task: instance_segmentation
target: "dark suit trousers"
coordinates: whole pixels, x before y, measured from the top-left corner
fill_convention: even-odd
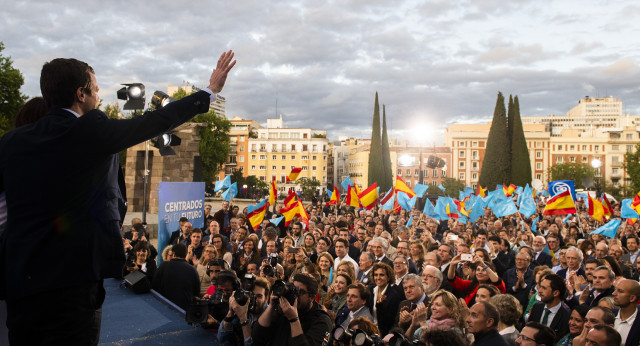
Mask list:
[[[8,315],[10,319],[6,322],[9,329],[9,339],[12,346],[17,345],[98,345],[102,311],[105,294],[102,281],[98,282],[87,283],[46,292],[14,302],[7,302]]]

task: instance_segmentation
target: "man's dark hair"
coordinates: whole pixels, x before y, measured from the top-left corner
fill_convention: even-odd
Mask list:
[[[337,240],[336,238],[335,244],[339,243],[343,243],[346,248],[348,249],[349,247],[349,242],[346,240],[342,238],[338,238]]]
[[[499,312],[495,306],[491,303],[486,301],[481,301],[476,303],[484,305],[484,315],[486,319],[493,319],[494,323],[493,322],[492,328],[497,328],[498,324],[500,320],[500,316]]]
[[[501,238],[497,236],[491,236],[487,239],[490,241],[494,241],[500,243],[501,243]]]
[[[370,293],[369,291],[363,284],[359,283],[353,283],[355,284],[350,284],[347,289],[354,289],[358,290],[361,299],[365,301],[366,302],[368,302],[370,297]]]
[[[300,222],[295,222],[293,223],[292,223],[291,227],[293,230],[293,226],[297,226],[300,227],[301,231],[302,229],[302,223]]]
[[[360,257],[365,256],[373,263],[375,263],[376,257],[375,259],[375,255],[371,252],[363,251],[365,252],[362,252]]]
[[[558,275],[554,274],[551,274],[544,277],[543,280],[547,280],[550,282],[550,286],[552,290],[552,292],[555,291],[560,291],[559,298],[562,301],[564,301],[566,293],[566,284],[564,279]]]
[[[421,340],[423,343],[432,346],[448,346],[453,345],[468,346],[469,344],[468,340],[462,336],[462,334],[451,329],[440,329],[432,328],[423,333]]]
[[[342,233],[340,232],[345,232],[350,233],[349,229],[345,228],[339,228],[338,230],[338,234]]]
[[[375,227],[377,225],[376,222],[372,221],[369,221],[367,225],[369,227]]]
[[[549,238],[554,238],[559,241],[560,239],[561,238],[557,235],[552,233],[553,234],[549,234],[547,237],[547,242]]]
[[[597,268],[601,266],[604,265],[604,262],[601,260],[594,258],[589,258],[584,262],[585,266],[588,264],[595,263]]]
[[[265,298],[268,298],[270,294],[270,286],[268,281],[264,278],[260,276],[259,276],[257,277],[256,278],[254,284],[256,287],[260,287],[265,289]]]
[[[140,250],[143,249],[147,251],[148,256],[150,256],[150,249],[148,243],[144,241],[139,241],[135,244],[134,249],[134,253],[135,253]],[[174,252],[175,254],[175,251]]]
[[[179,219],[179,223],[189,222],[187,221],[189,221],[187,217],[182,217]]]
[[[604,331],[606,335],[606,346],[617,346],[621,345],[622,341],[621,335],[619,334],[617,330],[612,327],[608,325],[597,324],[592,328],[599,331]]]
[[[199,228],[194,228],[191,233],[191,234],[198,233],[202,234],[204,232]]]
[[[49,109],[52,108],[68,108],[72,106],[76,99],[76,93],[78,88],[83,88],[85,93],[91,95],[91,76],[94,72],[93,68],[86,63],[75,59],[58,58],[44,64],[41,71],[40,86],[43,97]]]
[[[187,247],[183,244],[181,243],[177,243],[179,244],[173,245],[172,250],[174,253],[174,257],[183,259],[186,258],[187,251]]]
[[[297,281],[305,285],[308,293],[310,296],[314,297],[317,295],[318,291],[318,282],[311,276],[307,274],[299,273],[294,276],[293,282]]]
[[[478,230],[476,234],[476,237],[481,235],[488,236],[486,231],[485,231],[481,229],[482,230]]]
[[[555,345],[555,341],[556,335],[552,329],[547,326],[540,323],[531,321],[526,323],[524,327],[528,327],[536,329],[537,331],[534,337],[536,344],[541,345],[543,344],[548,346]]]
[[[615,321],[615,316],[613,312],[609,309],[598,306],[594,306],[589,309],[590,310],[599,310],[603,312],[603,316],[602,319],[605,324],[610,325],[614,325]]]
[[[341,220],[337,222],[336,223],[335,225],[337,229],[346,228],[348,227],[348,225],[345,221]]]
[[[277,235],[277,231],[276,231],[275,227],[268,227],[270,226],[266,227],[263,233],[263,236],[268,239],[271,240],[275,240]]]

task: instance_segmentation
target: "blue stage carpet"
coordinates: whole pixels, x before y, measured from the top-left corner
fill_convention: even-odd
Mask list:
[[[198,327],[192,327],[185,322],[184,316],[161,301],[151,294],[138,295],[127,289],[119,288],[120,281],[107,278],[104,282],[106,297],[103,307],[102,322],[100,340],[100,345],[206,345],[217,344],[216,334]]]

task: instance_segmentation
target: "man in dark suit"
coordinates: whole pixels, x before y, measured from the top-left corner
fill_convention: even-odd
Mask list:
[[[566,294],[566,287],[564,279],[556,274],[546,276],[542,281],[538,289],[538,295],[541,301],[532,306],[528,321],[538,322],[551,328],[556,334],[556,342],[566,334],[569,329],[568,325],[571,311],[567,305],[563,301]]]
[[[411,312],[422,302],[427,307],[429,300],[425,293],[420,276],[413,274],[407,274],[403,280],[403,288],[406,299],[400,302],[399,308],[396,316],[395,325],[406,331],[410,326],[412,318]]]
[[[568,280],[570,276],[571,272],[575,272],[575,276],[581,276],[586,279],[586,274],[584,269],[582,266],[583,256],[582,252],[578,249],[574,247],[569,247],[566,252],[565,256],[567,263],[567,268],[559,270],[557,274],[566,280]]]
[[[507,270],[505,273],[504,279],[507,293],[512,294],[520,302],[521,306],[526,307],[529,300],[529,293],[534,285],[534,280],[533,271],[529,268],[530,258],[529,254],[526,252],[521,252],[516,255],[515,262],[515,267]]]
[[[381,237],[375,237],[370,242],[372,246],[372,250],[376,258],[375,263],[384,263],[388,264],[393,269],[393,261],[388,258],[385,254],[388,247],[388,243],[387,240]]]
[[[198,274],[194,267],[185,260],[187,253],[187,247],[183,244],[178,244],[171,247],[174,252],[174,257],[171,261],[163,262],[158,269],[154,276],[152,285],[153,289],[172,302],[181,308],[186,310],[191,301],[194,296],[199,296],[200,292],[200,279]]]
[[[129,119],[110,119],[96,108],[99,102],[98,87],[93,69],[86,63],[73,59],[56,59],[43,65],[40,82],[43,96],[51,111],[35,123],[20,127],[4,135],[0,142],[0,192],[5,191],[9,218],[0,249],[0,295],[6,299],[10,342],[17,344],[97,344],[100,330],[101,308],[105,293],[102,283],[103,278],[119,277],[125,262],[123,243],[120,231],[125,203],[118,180],[119,164],[118,152],[175,128],[197,114],[208,111],[212,98],[221,91],[229,71],[234,66],[232,51],[222,55],[210,79],[208,90],[198,92],[157,110]]]
[[[614,304],[621,306],[615,319],[615,329],[620,333],[624,345],[636,345],[640,344],[640,307],[637,306],[640,299],[640,283],[633,280],[625,279],[618,283],[616,289],[613,294],[614,298]]]
[[[535,252],[532,259],[530,267],[532,270],[536,267],[542,265],[546,265],[550,268],[554,268],[552,256],[543,251],[546,245],[546,241],[544,237],[540,236],[536,236],[533,241],[533,248]]]
[[[593,289],[583,292],[578,299],[574,296],[570,306],[573,306],[578,304],[585,304],[590,307],[597,306],[600,299],[612,295],[615,289],[613,286],[613,282],[615,275],[612,270],[605,266],[598,266],[593,272]]]

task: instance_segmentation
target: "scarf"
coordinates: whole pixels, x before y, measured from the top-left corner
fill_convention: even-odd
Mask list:
[[[441,320],[436,320],[432,318],[427,321],[427,328],[430,329],[434,328],[439,329],[447,329],[451,328],[456,327],[456,323],[454,319],[450,318],[448,318]]]

